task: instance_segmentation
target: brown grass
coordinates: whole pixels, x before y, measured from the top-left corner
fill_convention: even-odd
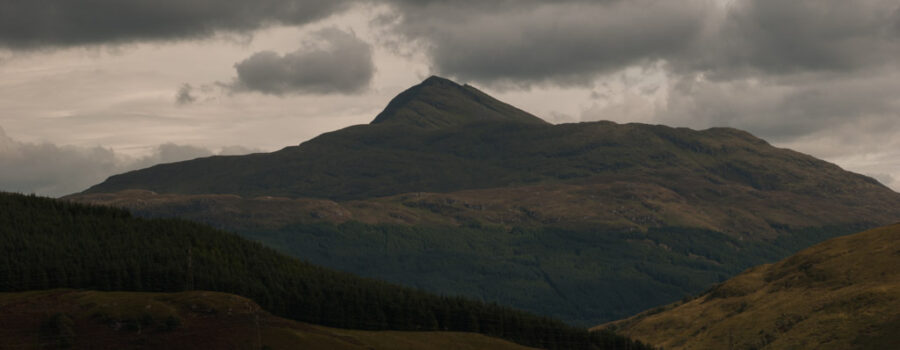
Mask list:
[[[410,332],[342,330],[296,322],[276,317],[262,310],[251,300],[230,294],[211,292],[152,293],[76,291],[71,289],[18,293],[0,293],[0,349],[31,349],[67,347],[73,349],[258,349],[262,346],[275,349],[529,349],[512,343],[478,334],[446,332]],[[65,332],[53,327],[52,320],[62,317],[71,321]]]
[[[715,288],[699,298],[667,307],[661,312],[650,312],[601,326],[615,328],[622,334],[668,349],[888,349],[897,347],[900,331],[900,223],[824,242],[777,263],[753,268]]]

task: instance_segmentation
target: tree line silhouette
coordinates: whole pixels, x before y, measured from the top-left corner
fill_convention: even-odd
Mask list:
[[[340,328],[380,330],[431,331],[436,330],[474,332],[506,339],[525,345],[551,349],[648,349],[652,347],[608,331],[592,332],[552,319],[493,304],[452,296],[440,296],[413,289],[323,268],[289,257],[255,242],[204,225],[176,219],[146,219],[133,217],[128,211],[109,207],[91,206],[32,196],[0,193],[0,291],[9,292],[58,288],[160,292],[172,292],[193,289],[226,292],[251,298],[273,314],[300,321]]]

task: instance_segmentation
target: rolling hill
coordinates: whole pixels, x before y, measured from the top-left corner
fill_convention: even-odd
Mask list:
[[[53,348],[82,349],[305,349],[313,350],[393,349],[498,349],[519,350],[532,349],[511,342],[474,333],[454,332],[425,332],[369,331],[330,328],[281,318],[264,311],[253,301],[233,294],[199,291],[172,293],[106,292],[69,290],[49,290],[17,293],[0,293],[0,324],[4,325],[0,335],[0,348],[7,349]]]
[[[140,219],[121,209],[77,204],[39,197],[0,193],[0,292],[19,292],[63,288],[109,291],[164,292],[205,290],[236,294],[253,300],[275,315],[302,322],[348,329],[416,331],[451,331],[479,333],[542,348],[583,348],[642,349],[641,345],[610,333],[589,333],[584,329],[569,326],[559,321],[496,305],[453,296],[440,296],[324,268],[303,262],[232,234],[216,230],[204,225],[177,219]],[[48,316],[58,313],[51,305],[40,310]]]
[[[887,349],[900,345],[900,223],[824,242],[776,263],[755,267],[723,283],[694,299],[652,310],[628,319],[611,323],[599,328],[612,329],[666,349]]]
[[[774,147],[749,133],[729,128],[695,130],[655,125],[600,122],[552,125],[470,87],[434,76],[398,95],[371,124],[351,126],[272,153],[208,158],[162,165],[114,176],[69,200],[125,207],[144,217],[180,217],[227,229],[285,252],[321,265],[440,293],[461,294],[560,318],[577,324],[591,325],[620,318],[697,293],[752,266],[774,261],[826,239],[900,220],[900,195],[870,178],[804,154]]]

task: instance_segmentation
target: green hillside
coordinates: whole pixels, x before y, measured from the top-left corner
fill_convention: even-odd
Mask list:
[[[588,333],[584,330],[567,326],[561,322],[495,305],[454,297],[444,297],[321,268],[286,256],[235,235],[215,230],[203,225],[175,219],[135,219],[125,210],[75,204],[50,199],[11,194],[0,194],[0,290],[9,292],[58,288],[167,292],[197,289],[231,293],[250,298],[275,314],[299,321],[342,328],[381,330],[439,330],[473,332],[505,338],[522,344],[551,348],[570,348],[573,342],[586,349],[592,346],[641,347],[610,333]]]
[[[613,329],[667,349],[895,349],[900,342],[900,223],[828,241],[814,246],[777,263],[755,267],[693,299],[649,311],[634,317],[599,327],[603,329]]]

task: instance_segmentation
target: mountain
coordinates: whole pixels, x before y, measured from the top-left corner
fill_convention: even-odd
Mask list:
[[[246,239],[199,224],[176,219],[144,219],[132,217],[127,211],[110,207],[90,206],[31,196],[0,193],[0,292],[19,292],[60,288],[70,288],[111,291],[162,292],[205,290],[236,294],[253,300],[275,315],[302,322],[347,329],[416,331],[454,331],[479,333],[542,348],[609,348],[644,347],[612,333],[589,333],[584,329],[569,326],[559,321],[496,305],[459,297],[441,296],[327,269],[285,256]],[[47,316],[61,311],[38,306]]]
[[[900,223],[824,242],[776,263],[752,268],[693,299],[652,310],[628,319],[611,323],[599,328],[612,329],[667,349],[893,349],[900,343]]]
[[[823,240],[900,220],[900,195],[870,178],[798,152],[777,148],[746,132],[729,128],[695,130],[657,125],[599,122],[551,125],[469,87],[434,76],[397,96],[371,124],[351,126],[269,154],[205,158],[157,166],[116,176],[68,200],[125,207],[144,217],[180,217],[226,229],[306,260],[329,267],[440,293],[459,294],[521,308],[582,325],[592,325],[617,319],[697,293],[754,265],[775,261]]]
[[[0,324],[5,325],[0,337],[3,348],[29,348],[102,349],[299,349],[319,350],[388,349],[498,349],[519,350],[532,349],[511,342],[474,333],[452,332],[428,332],[368,331],[331,328],[293,321],[275,316],[263,310],[253,301],[233,294],[199,291],[171,293],[107,292],[75,290],[50,290],[16,293],[0,293]]]
[[[457,126],[479,122],[510,122],[543,125],[548,123],[539,118],[500,101],[468,85],[461,86],[447,79],[436,76],[432,76],[421,83],[403,92],[393,99],[387,106],[374,120],[371,124],[383,124],[411,126],[427,129],[436,129]]]
[[[115,176],[89,189],[85,193],[108,193],[131,189],[142,189],[162,193],[199,194],[232,194],[244,196],[308,197],[343,201],[418,192],[450,192],[469,189],[505,188],[539,184],[596,184],[620,181],[657,184],[688,196],[722,196],[714,191],[730,189],[740,194],[779,193],[801,197],[836,197],[848,202],[856,195],[884,197],[893,193],[873,179],[843,171],[836,166],[796,152],[775,148],[745,132],[722,127],[703,131],[638,124],[619,125],[607,122],[552,125],[467,87],[439,78],[431,78],[396,97],[372,124],[355,126],[322,135],[302,144],[271,153],[242,156],[217,156],[156,166]]]

